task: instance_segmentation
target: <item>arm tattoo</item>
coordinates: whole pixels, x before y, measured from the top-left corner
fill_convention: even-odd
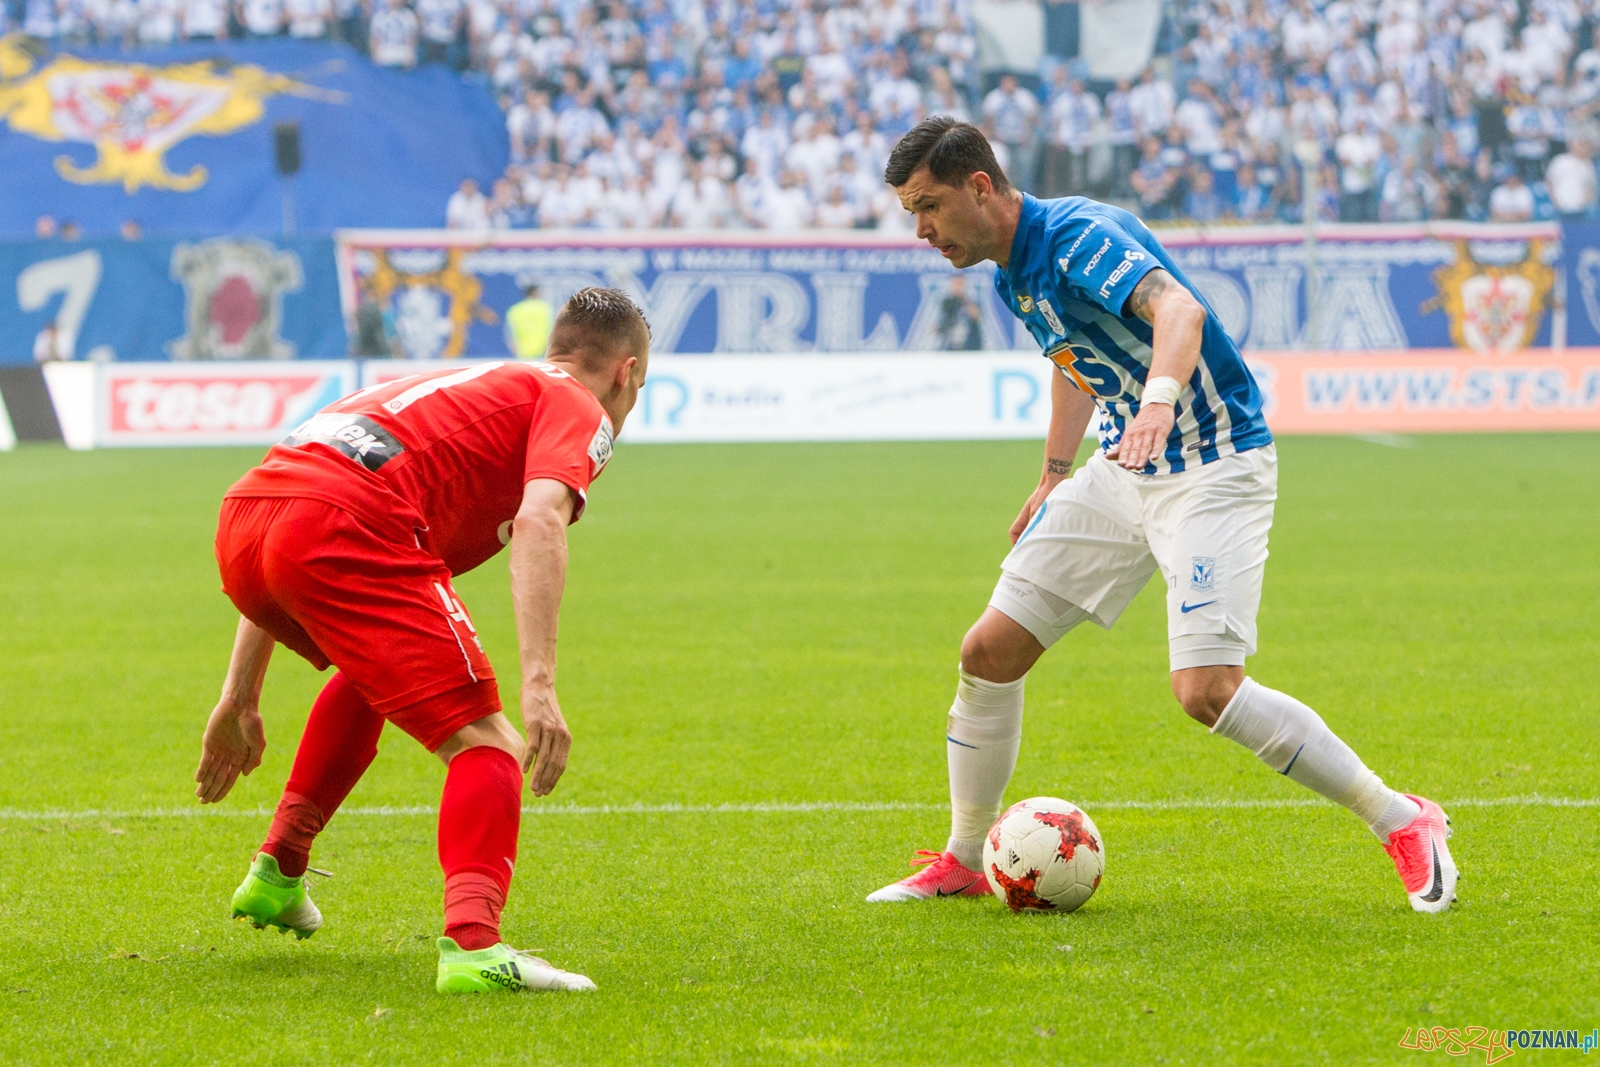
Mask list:
[[[1070,474],[1073,462],[1069,459],[1060,459],[1051,457],[1047,459],[1047,470],[1050,475],[1058,475],[1065,476]]]
[[[1181,288],[1170,273],[1159,267],[1148,272],[1137,285],[1126,301],[1123,309],[1124,317],[1136,317],[1152,325],[1154,324],[1154,306],[1165,294],[1174,289]]]

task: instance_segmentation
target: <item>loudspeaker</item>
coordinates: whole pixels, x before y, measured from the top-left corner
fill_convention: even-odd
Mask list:
[[[301,167],[301,154],[300,127],[297,121],[290,120],[274,123],[274,134],[275,160],[278,172],[285,177],[293,176]]]

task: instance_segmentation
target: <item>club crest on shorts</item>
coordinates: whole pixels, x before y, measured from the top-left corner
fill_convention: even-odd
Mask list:
[[[1191,589],[1203,592],[1212,591],[1215,587],[1215,559],[1211,557],[1192,557],[1192,571],[1190,585]]]

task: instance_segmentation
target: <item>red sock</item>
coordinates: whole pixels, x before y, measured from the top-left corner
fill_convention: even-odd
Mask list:
[[[498,942],[500,917],[512,876],[518,838],[523,777],[520,765],[511,755],[498,748],[478,746],[457,754],[449,765],[440,808],[438,839],[439,859],[445,875],[445,934],[469,951],[490,947]]]
[[[304,874],[312,843],[375,758],[378,738],[384,722],[340,672],[333,674],[313,704],[286,787],[261,850],[275,857],[282,873],[292,878]]]

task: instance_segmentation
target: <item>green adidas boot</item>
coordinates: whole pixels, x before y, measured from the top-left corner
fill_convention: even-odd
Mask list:
[[[503,991],[508,992],[564,990],[569,991],[595,990],[595,985],[588,977],[559,970],[544,960],[501,943],[486,949],[472,951],[462,950],[452,938],[442,936],[437,942],[440,954],[437,974],[436,991],[441,994]]]
[[[232,914],[234,918],[247,920],[258,930],[271,925],[281,932],[293,931],[297,940],[308,938],[322,926],[322,916],[307,893],[304,876],[290,877],[281,874],[275,856],[262,852],[257,854],[246,877],[232,897]]]

